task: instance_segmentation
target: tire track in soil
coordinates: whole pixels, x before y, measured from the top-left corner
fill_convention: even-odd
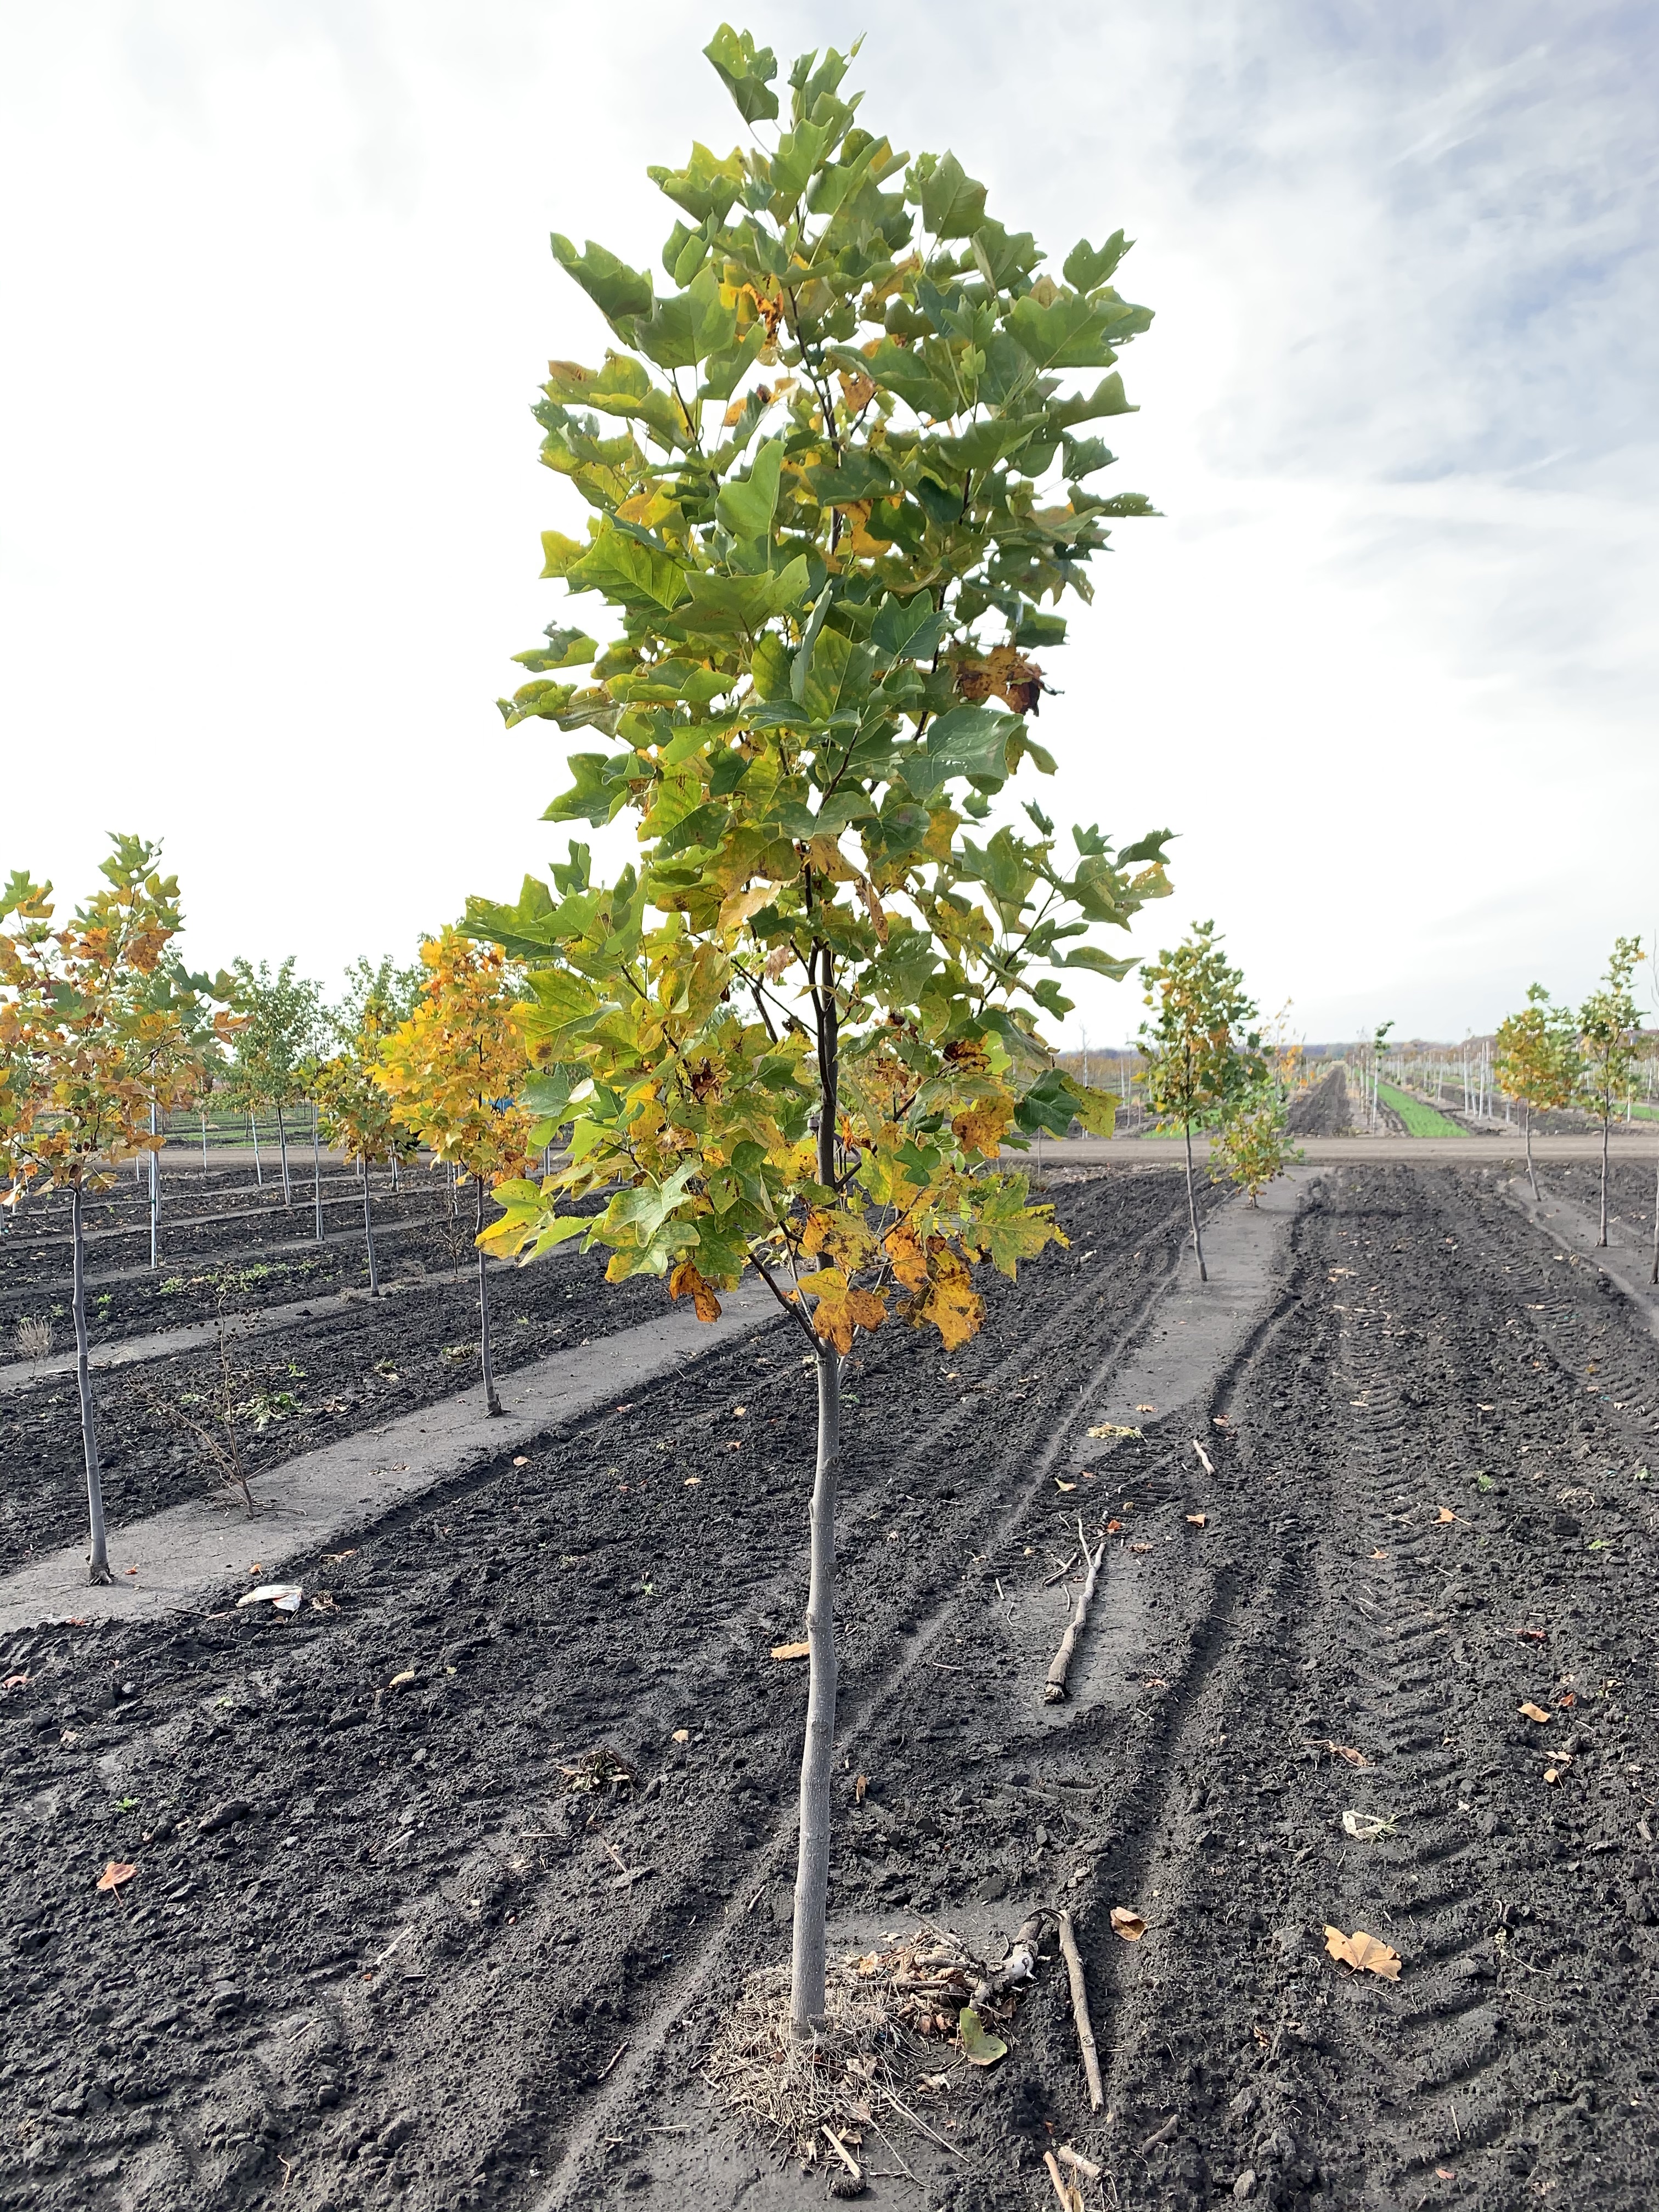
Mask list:
[[[1122,2204],[1199,2205],[1218,2190],[1268,2205],[1517,2207],[1545,2201],[1649,2203],[1658,2165],[1641,1961],[1652,1956],[1651,1858],[1635,1824],[1655,1785],[1650,1677],[1652,1510],[1546,1545],[1528,1461],[1620,1452],[1629,1484],[1651,1443],[1659,1362],[1628,1312],[1578,1282],[1563,1297],[1553,1250],[1504,1214],[1488,1180],[1401,1170],[1337,1176],[1296,1225],[1290,1274],[1297,1304],[1261,1336],[1238,1378],[1238,1430],[1216,1448],[1218,1499],[1251,1506],[1231,1619],[1224,1585],[1183,1676],[1170,1675],[1160,1825],[1139,1853],[1109,1812],[1091,1895],[1089,1967],[1106,1992],[1112,2126],[1091,2129],[1073,2105],[1065,2122],[1108,2161]],[[1393,1941],[1407,1962],[1399,1985],[1341,1974],[1321,1953],[1326,1920]],[[1133,1951],[1103,1932],[1109,1902],[1140,1902],[1152,1934]],[[1561,1784],[1545,1784],[1539,1731],[1516,1708],[1529,1695],[1549,1705]],[[1394,1834],[1351,1843],[1338,1826],[1345,1807],[1395,1820]],[[1050,2005],[1048,2063],[1076,2069],[1060,2007]],[[1586,1402],[1586,1349],[1609,1387]],[[1515,1636],[1521,1625],[1548,1636],[1547,1657]],[[1363,1771],[1319,1746],[1361,1746]],[[1586,1971],[1600,1978],[1597,2017],[1583,2003]],[[1594,1730],[1559,1729],[1590,1703]],[[1621,1888],[1597,1877],[1634,1860]],[[1535,1479],[1548,1499],[1560,1468]]]
[[[428,1916],[416,1938],[404,1941],[398,1968],[372,1983],[347,1982],[341,1996],[338,1970],[325,1962],[305,1977],[317,1989],[307,2008],[278,2022],[274,2031],[244,2033],[245,2061],[219,2079],[199,2121],[181,2115],[164,2142],[139,2159],[125,2202],[225,2201],[221,2192],[256,2202],[262,2191],[250,2179],[273,2131],[290,2149],[305,2143],[307,2166],[320,2177],[315,2188],[297,2183],[289,2199],[299,2205],[328,2203],[326,2178],[362,2137],[361,2122],[318,2120],[341,2100],[362,2112],[365,2100],[384,2118],[399,2093],[429,2102],[445,2081],[460,2102],[454,2129],[435,2169],[429,2166],[409,2202],[453,2204],[485,2201],[509,2187],[522,2138],[542,2143],[556,2136],[562,2120],[609,2051],[608,2019],[654,1996],[664,1969],[674,1961],[653,1948],[652,1929],[694,1926],[730,1881],[734,1863],[753,1863],[761,1838],[737,1825],[711,1790],[670,1822],[684,1866],[672,1879],[658,1879],[644,1914],[637,1913],[631,1886],[623,1899],[627,1918],[619,1928],[614,1899],[595,1915],[591,1879],[579,1889],[570,1881],[572,1851],[526,1853],[504,1847],[528,1840],[585,1846],[580,1832],[567,1819],[562,1833],[526,1838],[521,1830],[504,1832],[501,1825],[455,1857],[452,1843],[423,1856],[450,1860],[435,1890],[423,1886],[424,1908],[408,1897],[404,1911]],[[794,1746],[789,1728],[778,1732],[775,1716],[753,1717],[753,1650],[746,1637],[763,1627],[786,1584],[800,1580],[800,1546],[794,1532],[781,1545],[775,1530],[752,1549],[761,1556],[756,1572],[731,1576],[732,1593],[742,1601],[738,1617],[718,1623],[721,1644],[708,1659],[687,1662],[678,1685],[641,1699],[607,1698],[593,1680],[591,1644],[578,1637],[568,1654],[550,1652],[537,1703],[545,1711],[564,1706],[560,1721],[577,1720],[586,1707],[594,1735],[613,1727],[630,1703],[630,1739],[662,1742],[669,1722],[696,1704],[717,1721],[729,1717],[730,1765],[750,1767],[747,1788],[776,1804]],[[1043,1417],[1053,1377],[1061,1374],[1078,1339],[1088,1337],[1091,1309],[1111,1308],[1121,1319],[1143,1301],[1147,1284],[1118,1265],[1101,1271],[1047,1318],[1036,1334],[1006,1346],[989,1378],[993,1389],[1024,1370],[1024,1383],[1044,1383],[1010,1422],[1012,1444]],[[912,1621],[947,1600],[952,1571],[939,1565],[949,1549],[936,1535],[926,1565],[908,1546],[898,1553],[883,1544],[868,1563],[873,1602],[854,1611],[847,1624],[847,1670],[849,1681],[884,1662],[892,1625],[883,1613],[897,1613],[902,1636],[926,1638]],[[1137,1177],[1114,1188],[1123,1242],[1158,1252],[1160,1275],[1181,1237],[1181,1207],[1169,1203],[1167,1182]],[[448,1565],[427,1571],[408,1556],[377,1565],[376,1580],[386,1601],[407,1612],[416,1624],[432,1621],[458,1594]],[[937,1522],[937,1507],[951,1505],[957,1489],[929,1463],[943,1457],[942,1446],[978,1409],[961,1400],[915,1446],[909,1520]],[[420,1856],[408,1820],[384,1833],[392,1808],[376,1813],[374,1799],[396,1795],[369,1776],[368,1796],[351,1814],[353,1828],[366,1837],[357,1857],[392,1866],[404,1856],[413,1875]],[[221,1703],[238,1706],[238,1719],[273,1717],[265,1708],[278,1700],[304,1708],[301,1727],[316,1714],[315,1698],[295,1698],[295,1680],[279,1666],[258,1668]],[[178,1751],[178,1728],[127,1754],[111,1752],[103,1762],[112,1788],[154,1784],[155,1773],[143,1774],[146,1761],[166,1760]],[[453,1500],[423,1501],[420,1509],[380,1533],[393,1541],[426,1527],[435,1539],[441,1523],[480,1486],[459,1486]],[[891,1498],[854,1495],[846,1547],[848,1555],[883,1520],[907,1521]],[[605,1826],[635,1864],[636,1839],[648,1849],[652,1790],[642,1804],[607,1818]],[[394,2004],[400,2044],[397,2055],[384,2045],[380,2069],[370,2057],[349,2101],[335,2076],[352,2072],[349,2052],[373,2053]],[[716,1397],[729,1396],[734,1375],[751,1397],[753,1371],[737,1353],[702,1380]],[[550,2004],[548,1990],[519,1986],[538,1975],[538,1960],[562,1950],[577,1954],[548,1977],[558,1996]],[[958,1548],[974,1540],[974,1527],[986,1514],[983,1500],[971,1498],[949,1540]],[[128,1639],[119,1666],[143,1673],[161,1639]],[[387,1911],[353,1916],[361,1932],[354,1949],[380,1948],[373,1922],[386,1933]],[[395,2160],[402,2124],[394,2112],[390,2124],[394,2141],[365,2160],[366,2179]],[[429,1976],[438,1984],[433,2002],[419,2003],[412,2013],[407,1987],[398,2005],[398,1984]],[[682,1649],[717,1625],[688,1607]],[[557,1896],[540,1879],[562,1855],[566,1895]],[[368,1717],[384,1729],[389,1718],[376,1692]],[[669,1390],[645,1410],[672,1419]],[[875,1454],[865,1486],[873,1493],[883,1469]],[[478,1654],[455,1646],[455,1662],[471,1667]],[[588,1424],[592,1438],[605,1443],[610,1423]],[[351,1724],[351,1712],[342,1707],[330,1716],[330,1724]],[[370,1614],[366,1639],[387,1649]],[[721,1699],[737,1701],[742,1717],[722,1715]],[[1040,1376],[1031,1370],[1052,1356],[1052,1376]],[[459,2177],[475,2154],[480,2162],[463,2187]],[[313,2093],[319,2101],[308,2120],[301,2106]],[[554,1778],[546,1761],[530,1760],[532,1771],[539,1764],[548,1784]],[[346,1596],[349,1570],[342,1569],[336,1583]],[[376,2069],[391,2077],[386,2084],[369,2087]],[[890,1363],[896,1369],[916,1366],[914,1356]],[[677,1784],[684,1775],[671,1773],[652,1780]],[[464,2073],[456,2073],[457,2053],[468,2054]],[[54,2195],[40,2196],[38,2185],[33,2202],[63,2201]],[[314,1737],[297,1747],[302,1753],[317,1747]],[[753,1739],[769,1733],[779,1741],[756,1744]],[[311,1783],[303,1765],[295,1787]],[[172,1910],[193,1917],[190,1906],[181,1904]],[[182,1735],[188,1737],[191,1716],[185,1713]],[[532,2029],[525,2020],[526,2011],[540,2024]],[[304,1945],[292,1971],[304,1966]],[[379,1847],[366,1840],[379,1831]],[[245,1903],[258,1895],[257,1880]],[[239,1737],[259,1732],[238,1728]]]

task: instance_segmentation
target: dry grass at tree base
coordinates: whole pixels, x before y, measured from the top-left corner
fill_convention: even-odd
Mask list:
[[[859,2195],[872,2138],[907,2175],[911,2171],[895,2137],[920,2136],[950,2150],[944,2101],[1006,2050],[997,2033],[1012,2020],[1019,1991],[981,1997],[964,2033],[981,2055],[969,2060],[961,2018],[988,1969],[950,1934],[926,1927],[915,1936],[830,1963],[825,2023],[811,2043],[796,2042],[790,2033],[788,1966],[765,1967],[749,1977],[708,2055],[704,2077],[722,2104],[774,2146],[785,2146],[809,2167],[829,2168],[832,2195]]]

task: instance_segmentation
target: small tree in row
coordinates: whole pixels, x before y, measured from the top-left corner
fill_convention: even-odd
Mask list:
[[[523,1175],[529,1162],[532,1117],[515,1099],[525,1081],[525,1048],[514,1017],[523,985],[497,946],[474,945],[452,929],[421,947],[429,978],[410,1017],[383,1039],[370,1074],[391,1100],[393,1120],[431,1147],[435,1159],[465,1171],[476,1184],[477,1230],[483,1240],[485,1188]],[[486,1254],[482,1240],[477,1251],[481,1367],[487,1410],[492,1417],[501,1412],[494,1382]]]
[[[1532,1146],[1534,1115],[1571,1108],[1580,1094],[1580,1070],[1576,1024],[1571,1010],[1554,1005],[1544,986],[1535,982],[1528,987],[1527,1007],[1506,1018],[1496,1030],[1493,1077],[1501,1092],[1521,1102],[1527,1170],[1534,1200],[1540,1198]]]
[[[90,1381],[85,1286],[83,1205],[86,1194],[111,1187],[118,1164],[162,1143],[151,1123],[198,1098],[238,1024],[229,1007],[234,979],[188,976],[169,951],[182,926],[176,878],[158,872],[159,847],[119,835],[101,868],[105,885],[67,922],[54,926],[52,886],[15,872],[0,894],[0,1169],[11,1178],[13,1200],[35,1178],[70,1192],[74,1330],[89,1523],[89,1579],[110,1581],[97,1430]]]
[[[1644,954],[1639,937],[1617,937],[1601,985],[1586,998],[1577,1016],[1577,1045],[1582,1070],[1581,1097],[1584,1107],[1600,1121],[1601,1129],[1599,1247],[1608,1243],[1607,1175],[1610,1130],[1613,1116],[1633,1082],[1640,1049],[1640,1015],[1631,988]]]
[[[1153,1015],[1139,1030],[1149,1110],[1160,1121],[1182,1128],[1190,1231],[1200,1280],[1208,1280],[1196,1203],[1192,1139],[1194,1128],[1220,1124],[1249,1110],[1283,1115],[1276,1095],[1263,1096],[1271,1078],[1259,1032],[1246,1026],[1256,1018],[1257,1006],[1244,990],[1243,971],[1228,962],[1210,921],[1195,926],[1178,946],[1142,966],[1145,1002]],[[1283,1167],[1261,1173],[1273,1148],[1267,1118],[1235,1140],[1234,1156],[1256,1182],[1250,1198]]]
[[[325,1018],[320,986],[295,975],[295,957],[288,956],[274,972],[264,960],[257,968],[241,957],[232,963],[243,1025],[237,1039],[232,1084],[255,1116],[263,1106],[274,1113],[278,1132],[284,1206],[293,1205],[286,1116],[308,1097],[307,1077],[325,1036]]]
[[[416,1142],[396,1115],[392,1099],[375,1075],[389,1028],[386,1002],[370,992],[361,1003],[356,1030],[341,1038],[338,1050],[307,1070],[307,1087],[316,1104],[322,1139],[357,1164],[362,1178],[362,1214],[370,1296],[380,1295],[377,1256],[374,1242],[369,1170],[374,1164],[412,1154]]]
[[[1031,726],[1066,621],[1041,603],[1082,594],[1109,518],[1148,509],[1085,488],[1114,458],[1084,427],[1127,410],[1115,354],[1151,319],[1110,286],[1127,241],[1078,242],[1054,273],[1030,234],[1007,231],[953,155],[907,157],[857,118],[839,54],[804,55],[789,72],[784,121],[771,52],[724,26],[706,51],[752,132],[748,145],[650,172],[680,213],[663,253],[670,293],[601,246],[553,239],[555,254],[607,319],[617,343],[598,368],[553,362],[540,407],[544,459],[593,509],[586,540],[547,533],[545,572],[603,601],[619,632],[608,645],[556,623],[506,714],[596,732],[612,750],[578,751],[552,819],[633,822],[641,860],[603,885],[581,845],[513,906],[470,904],[467,929],[531,968],[525,1023],[546,1132],[570,1124],[569,1165],[545,1183],[508,1180],[486,1246],[532,1257],[574,1237],[609,1250],[610,1279],[654,1273],[713,1320],[721,1291],[756,1268],[811,1347],[817,1379],[817,1455],[810,1522],[809,1693],[802,1771],[791,2017],[800,2036],[823,2014],[835,1676],[833,1588],[842,1365],[859,1332],[907,1322],[957,1346],[980,1325],[976,1265],[1014,1270],[1059,1233],[1000,1151],[1073,1120],[1109,1133],[1115,1103],[1061,1071],[1036,1024],[1071,1010],[1054,969],[1127,970],[1090,939],[1167,891],[1161,832],[1116,851],[1096,829],[1076,830],[1067,859],[1042,806],[992,824],[992,805],[1024,763],[1054,770]],[[611,1191],[600,1212],[567,1209]]]

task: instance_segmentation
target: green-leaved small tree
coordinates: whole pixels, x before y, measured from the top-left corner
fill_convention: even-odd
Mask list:
[[[1577,1035],[1571,1009],[1553,1005],[1545,987],[1536,982],[1528,987],[1526,1008],[1504,1018],[1496,1031],[1493,1078],[1501,1091],[1522,1103],[1527,1170],[1534,1200],[1540,1197],[1532,1148],[1532,1127],[1534,1114],[1569,1109],[1579,1095],[1581,1082]]]
[[[1640,1016],[1631,986],[1644,954],[1639,937],[1617,937],[1602,981],[1581,1006],[1577,1018],[1582,1103],[1601,1123],[1599,1247],[1607,1246],[1607,1172],[1610,1129],[1614,1113],[1633,1079],[1640,1045]]]
[[[244,957],[234,962],[238,1006],[244,1023],[237,1039],[234,1084],[238,1095],[246,1097],[255,1114],[262,1104],[272,1109],[276,1118],[285,1207],[293,1205],[286,1115],[308,1096],[307,1077],[323,1038],[325,1020],[320,986],[295,975],[295,957],[288,956],[273,974],[268,962],[261,961],[257,969]]]
[[[585,539],[547,532],[545,573],[604,605],[611,641],[555,622],[504,714],[594,733],[550,818],[634,826],[641,860],[603,885],[582,844],[511,907],[472,902],[467,927],[530,970],[524,1022],[544,1139],[568,1125],[568,1165],[546,1182],[504,1182],[487,1246],[532,1257],[573,1237],[608,1250],[610,1279],[655,1273],[707,1319],[750,1267],[764,1277],[814,1355],[818,1393],[791,2021],[803,2036],[822,2015],[836,1676],[832,1588],[842,1364],[860,1329],[927,1325],[954,1346],[980,1324],[974,1267],[987,1261],[1009,1275],[1059,1232],[1000,1152],[1073,1121],[1109,1133],[1115,1103],[1060,1070],[1037,1022],[1071,1010],[1054,970],[1127,971],[1091,939],[1167,891],[1160,831],[1116,851],[1097,829],[1075,830],[1068,859],[1040,805],[994,823],[992,809],[1023,764],[1054,770],[1032,728],[1068,589],[1083,597],[1110,517],[1149,510],[1085,489],[1113,456],[1085,427],[1127,410],[1115,352],[1151,319],[1110,285],[1127,241],[1078,242],[1054,273],[1031,234],[1006,230],[953,155],[907,156],[860,119],[842,55],[803,55],[780,96],[773,54],[724,26],[706,51],[750,129],[748,143],[650,172],[680,213],[661,256],[670,290],[600,246],[553,238],[554,254],[605,317],[616,342],[599,368],[554,362],[539,407],[544,459],[592,509]]]
[[[1194,926],[1179,945],[1142,967],[1145,1002],[1153,1015],[1139,1030],[1148,1109],[1160,1122],[1180,1125],[1184,1137],[1190,1228],[1200,1280],[1208,1281],[1195,1196],[1192,1141],[1193,1129],[1223,1121],[1255,1097],[1268,1079],[1268,1066],[1259,1033],[1249,1027],[1259,1010],[1243,988],[1243,971],[1228,962],[1211,921]]]

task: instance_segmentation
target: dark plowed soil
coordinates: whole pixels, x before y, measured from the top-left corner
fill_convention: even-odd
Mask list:
[[[1634,1158],[1613,1147],[1608,1165],[1609,1226],[1620,1239],[1650,1242],[1653,1231],[1656,1186],[1655,1150],[1659,1150],[1659,1136],[1652,1146],[1644,1148],[1647,1156]],[[1600,1170],[1599,1163],[1546,1163],[1538,1169],[1540,1187],[1543,1195],[1559,1194],[1583,1210],[1593,1220],[1599,1216]]]
[[[1339,1066],[1291,1103],[1286,1116],[1289,1131],[1294,1135],[1334,1137],[1352,1133],[1345,1073]]]
[[[1107,2112],[1089,2114],[1060,1975],[1046,1958],[1000,2067],[970,2081],[943,2037],[932,2142],[907,2131],[869,2203],[1006,2212],[1053,2199],[1041,2153],[1070,2140],[1107,2169],[1091,2206],[1649,2206],[1655,2197],[1652,1613],[1656,1348],[1589,1267],[1559,1257],[1479,1174],[1395,1169],[1334,1172],[1296,1224],[1262,1324],[1202,1404],[1073,1458],[1111,1359],[1176,1249],[1183,1200],[1170,1173],[1119,1174],[1057,1194],[1074,1239],[995,1299],[982,1336],[947,1359],[930,1339],[883,1333],[853,1375],[842,1529],[842,1749],[832,1903],[844,1938],[930,1917],[979,1929],[1065,1902],[1077,1916],[1107,2074]],[[432,1498],[299,1577],[330,1604],[289,1620],[234,1612],[166,1628],[40,1632],[13,1644],[1,1729],[11,2034],[0,2074],[0,2204],[31,2207],[473,2207],[636,2201],[725,2208],[771,2166],[764,2144],[744,2146],[725,2193],[676,2181],[677,2128],[706,2139],[702,2055],[742,1975],[787,1952],[785,1885],[805,1681],[766,1653],[799,1632],[810,1376],[783,1324],[510,1467]],[[1045,1707],[1039,1687],[1066,1604],[1051,1576],[1078,1511],[1117,1525],[1067,1705]],[[1396,1984],[1325,1956],[1325,1925],[1381,1937],[1404,1961]],[[139,1868],[118,1899],[92,1886],[109,1857]],[[1145,1915],[1139,1943],[1109,1932],[1114,1905]],[[1345,1810],[1388,1824],[1366,1840],[1344,1833]],[[821,2202],[821,2177],[766,2203]]]
[[[297,1454],[478,1385],[477,1267],[410,1276],[411,1253],[399,1251],[401,1286],[380,1299],[331,1307],[256,1335],[239,1335],[233,1317],[227,1329],[236,1432],[245,1468],[254,1479]],[[94,1376],[106,1516],[111,1529],[223,1482],[219,1467],[188,1425],[191,1420],[222,1434],[224,1396],[216,1340]],[[0,1570],[84,1535],[83,1460],[75,1376],[58,1372],[0,1396],[0,1451],[8,1475],[0,1494]],[[490,1273],[494,1366],[502,1379],[527,1361],[629,1327],[662,1308],[663,1284],[645,1277],[613,1287],[604,1283],[605,1255],[564,1250],[552,1264]],[[437,1257],[447,1223],[421,1231]],[[464,1225],[466,1262],[476,1263],[470,1225]],[[397,1264],[388,1252],[381,1260],[389,1278]]]

